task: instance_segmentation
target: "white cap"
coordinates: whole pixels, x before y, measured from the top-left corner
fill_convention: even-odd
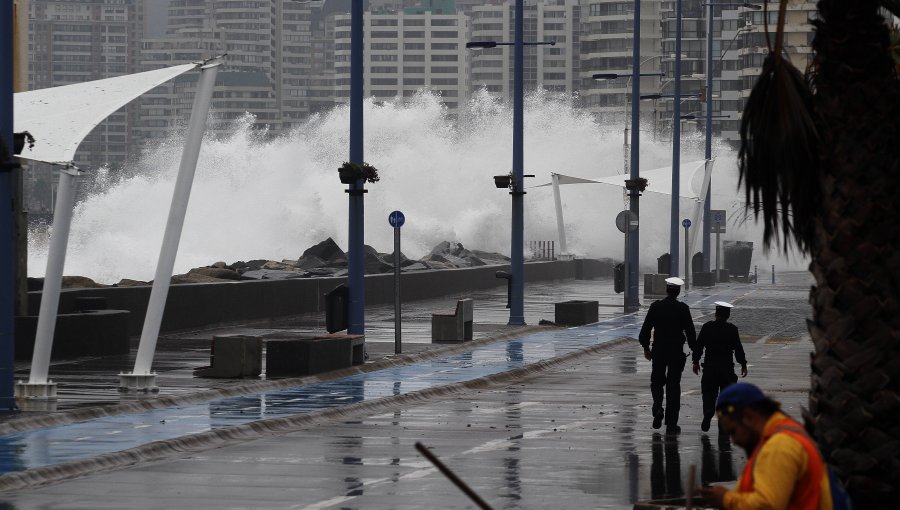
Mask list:
[[[672,277],[665,279],[666,285],[677,286],[681,287],[680,286],[684,285],[685,281],[680,278],[676,277]]]
[[[735,306],[730,303],[722,301],[718,301],[714,303],[717,307],[732,308]]]

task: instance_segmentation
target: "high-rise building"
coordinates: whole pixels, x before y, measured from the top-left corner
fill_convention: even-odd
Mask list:
[[[30,0],[29,5],[29,89],[33,90],[119,76],[136,72],[136,59],[143,28],[143,0]],[[113,114],[90,133],[81,144],[75,156],[75,164],[82,168],[97,168],[105,164],[117,165],[124,162],[129,152],[128,133],[130,120],[127,107]]]
[[[468,65],[465,41],[469,32],[468,17],[454,10],[452,1],[424,2],[419,6],[396,10],[388,8],[366,12],[364,27],[364,94],[382,100],[414,96],[418,90],[428,90],[440,95],[444,104],[453,111],[467,98],[469,89]],[[350,14],[342,14],[335,17],[334,54],[335,98],[338,102],[349,101],[350,88]]]
[[[539,89],[573,95],[580,90],[579,76],[581,65],[579,50],[581,8],[576,1],[548,0],[543,2],[527,1],[524,6],[524,42],[554,42],[554,45],[527,45],[524,49],[523,87],[526,92]],[[474,89],[482,88],[511,100],[513,95],[514,47],[505,45],[489,49],[473,50],[471,60],[472,85]],[[508,1],[471,6],[469,11],[472,21],[471,41],[491,41],[511,43],[515,41],[515,1]]]
[[[634,3],[614,0],[581,0],[580,46],[580,69],[579,73],[581,106],[594,114],[597,119],[604,122],[631,122],[625,118],[630,115],[631,101],[634,36],[633,31]],[[662,61],[666,57],[661,51],[660,1],[641,1],[640,68],[641,73],[662,73]],[[657,76],[640,77],[640,93],[645,94],[658,93],[662,79]],[[642,118],[648,118],[653,105],[641,103]],[[620,78],[595,80],[591,76],[601,74],[618,74]]]

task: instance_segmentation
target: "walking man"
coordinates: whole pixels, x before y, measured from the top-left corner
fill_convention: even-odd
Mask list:
[[[696,347],[693,351],[693,374],[700,374],[701,370],[700,360],[705,350],[705,358],[703,363],[701,383],[703,406],[703,418],[701,429],[705,432],[709,430],[715,410],[716,401],[720,391],[739,380],[734,372],[734,358],[741,366],[741,377],[747,377],[747,362],[737,328],[734,324],[727,322],[733,305],[726,302],[715,302],[715,320],[703,324],[697,339]]]
[[[677,425],[680,409],[680,383],[687,356],[682,350],[686,339],[689,349],[694,350],[696,334],[689,307],[677,299],[684,281],[676,276],[665,280],[667,297],[651,304],[639,334],[639,341],[643,348],[645,359],[652,361],[651,383],[653,428],[659,429],[665,419],[667,433],[679,433],[681,428]],[[651,348],[651,329],[653,333],[653,340]],[[665,407],[662,405],[665,396]]]

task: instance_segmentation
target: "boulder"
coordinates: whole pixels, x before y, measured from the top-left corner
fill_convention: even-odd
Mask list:
[[[244,279],[261,280],[284,280],[291,279],[306,278],[311,275],[308,273],[295,270],[279,270],[275,269],[271,270],[267,269],[258,269],[244,272],[242,276]]]
[[[119,282],[113,285],[115,287],[131,287],[144,286],[148,286],[151,284],[148,282],[141,281],[130,279],[121,279]]]
[[[192,275],[197,274],[219,279],[232,280],[241,280],[241,275],[232,269],[212,267],[200,267],[191,269],[188,273],[188,275]]]
[[[81,276],[62,276],[62,288],[104,288],[109,286],[100,284],[89,278]]]
[[[445,241],[435,246],[429,254],[423,257],[422,261],[431,265],[432,262],[451,267],[469,267],[482,266],[487,265],[483,260],[473,253],[465,248],[461,243]]]
[[[302,269],[308,269],[326,266],[331,267],[343,267],[347,265],[347,256],[338,246],[331,237],[306,250],[296,262],[296,266]]]
[[[295,271],[298,269],[292,264],[286,264],[282,262],[268,261],[260,267],[261,270],[268,270],[291,271]]]

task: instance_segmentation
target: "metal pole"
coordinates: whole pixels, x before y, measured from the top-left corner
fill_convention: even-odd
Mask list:
[[[153,389],[155,385],[150,372],[178,248],[204,132],[219,66],[224,62],[220,59],[216,59],[202,66],[189,121],[188,129],[159,257],[134,367],[132,374],[120,374],[120,388]]]
[[[631,132],[630,179],[634,181],[640,178],[639,167],[639,159],[640,107],[639,103],[640,89],[640,56],[641,34],[641,17],[640,0],[635,0],[634,4],[632,65]],[[638,297],[639,261],[639,226],[629,233],[626,259],[627,263],[625,303],[626,309],[636,309],[639,305]],[[636,219],[640,220],[640,209],[639,204],[640,192],[636,189],[631,189],[630,194],[629,208],[634,214]]]
[[[688,233],[689,227],[684,227],[684,256],[685,254],[684,263],[684,273],[685,289],[690,288],[690,277],[689,264],[690,260],[689,253],[689,242]]]
[[[706,25],[706,92],[705,147],[705,158],[707,162],[711,159],[712,115],[713,103],[712,99],[713,69],[712,51],[713,45],[713,6],[711,1],[708,6]],[[710,240],[711,178],[707,188],[704,202],[702,228],[703,272],[709,272],[710,264]]]
[[[32,385],[44,385],[48,383],[47,377],[57,316],[61,284],[75,198],[75,193],[79,171],[69,168],[60,171],[57,197],[52,224],[53,228],[49,248],[36,332],[32,363],[28,383]]]
[[[348,272],[348,292],[349,296],[348,333],[352,334],[363,335],[365,331],[364,242],[364,179],[359,179],[346,190],[349,195],[349,206],[348,241],[349,249]],[[363,117],[363,31],[364,1],[353,1],[351,12],[351,76],[350,99],[350,161],[359,164],[364,162]]]
[[[394,280],[395,334],[395,354],[401,354],[401,301],[400,296],[401,274],[400,260],[401,244],[400,228],[396,227],[394,230]]]
[[[524,150],[523,139],[523,102],[524,50],[523,38],[524,34],[524,0],[516,0],[515,7],[514,75],[513,134],[513,189],[510,193],[512,197],[511,253],[512,293],[510,307],[509,325],[525,325],[524,314],[524,199],[523,154]]]
[[[678,256],[678,237],[679,233],[678,222],[680,215],[679,207],[680,179],[680,124],[681,110],[680,106],[681,100],[681,30],[682,0],[675,0],[675,52],[673,126],[673,138],[672,179],[670,221],[670,275],[677,276],[679,271]]]
[[[771,278],[773,286],[775,283],[775,267],[776,266],[772,265],[771,274]]]
[[[16,259],[15,224],[16,211],[12,207],[15,195],[13,172],[19,170],[12,157],[13,147],[13,71],[14,61],[13,26],[14,12],[13,1],[2,2],[2,12],[0,12],[0,140],[9,153],[0,150],[0,200],[2,204],[0,211],[0,412],[16,411],[14,392],[14,334]]]
[[[716,251],[715,260],[715,277],[714,279],[715,283],[719,283],[720,275],[719,276],[720,266],[720,234],[717,230],[716,235],[716,248],[715,253]]]

